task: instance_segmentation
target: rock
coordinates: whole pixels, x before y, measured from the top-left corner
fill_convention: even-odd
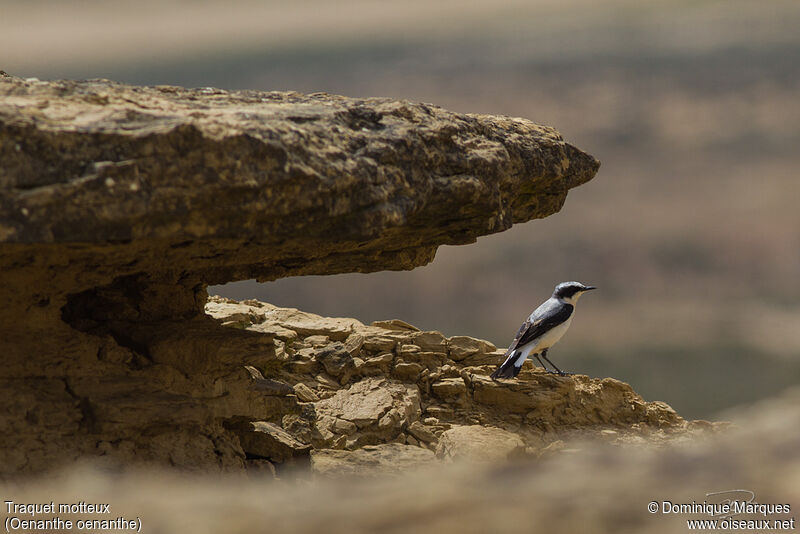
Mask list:
[[[453,361],[461,361],[468,357],[476,355],[482,355],[493,352],[498,349],[492,344],[486,341],[466,336],[454,336],[447,339],[447,344],[448,354]]]
[[[386,353],[366,359],[360,369],[360,373],[365,376],[376,375],[388,375],[390,367],[394,359],[394,355],[391,353]]]
[[[356,432],[357,426],[352,422],[341,419],[335,419],[332,428],[334,432],[340,434],[351,435]]]
[[[513,380],[494,381],[485,376],[471,375],[470,380],[474,401],[485,405],[500,407],[508,414],[526,414],[529,421],[544,421],[552,425],[569,425],[582,427],[608,425],[629,425],[646,422],[652,426],[679,427],[686,424],[666,403],[646,403],[628,384],[610,378],[592,379],[584,375],[564,377],[537,372],[528,374],[525,380]]]
[[[312,335],[304,338],[303,341],[306,344],[310,345],[315,348],[323,347],[328,345],[331,339],[326,335]]]
[[[392,374],[395,377],[405,381],[416,381],[422,370],[422,366],[416,363],[397,362],[394,367]]]
[[[291,308],[283,308],[272,307],[262,311],[266,321],[295,332],[306,339],[310,338],[320,345],[328,342],[321,337],[314,336],[324,336],[337,341],[344,341],[353,332],[364,325],[355,319],[345,318],[329,318]]]
[[[247,328],[248,330],[268,334],[286,343],[290,343],[298,337],[296,331],[285,328],[277,324],[261,322],[261,323],[252,325]]]
[[[326,388],[332,390],[338,390],[341,384],[326,374],[317,374],[314,379],[319,383],[321,387]]]
[[[499,366],[505,359],[506,349],[495,349],[495,350],[483,353],[477,352],[466,356],[459,362],[465,366],[480,366],[484,365]],[[526,369],[529,362],[527,360],[523,365],[523,369]]]
[[[429,352],[438,352],[442,353],[446,352],[447,342],[445,337],[441,333],[434,331],[427,332],[422,332],[410,336],[412,343],[420,348],[421,350]]]
[[[396,342],[394,339],[384,336],[373,336],[375,335],[365,338],[363,348],[369,351],[378,352],[382,352],[391,351],[395,348]]]
[[[471,426],[456,426],[442,433],[436,452],[436,457],[445,460],[465,460],[473,462],[492,462],[503,461],[514,455],[524,452],[525,446],[520,436],[498,428],[473,425]]]
[[[229,418],[272,421],[297,408],[295,399],[262,399],[239,374],[245,364],[263,370],[265,379],[288,381],[293,374],[319,373],[312,360],[284,361],[297,337],[321,335],[340,342],[369,327],[354,319],[327,318],[286,308],[237,302],[240,311],[225,309],[230,302],[212,300],[210,310],[226,319],[215,320],[205,314],[207,285],[254,278],[265,281],[289,276],[413,268],[431,262],[438,245],[473,243],[477,237],[559,211],[570,189],[593,178],[599,162],[564,141],[556,131],[523,119],[452,113],[430,105],[385,99],[353,99],[332,95],[129,86],[104,80],[35,82],[4,75],[0,80],[0,338],[4,344],[0,396],[4,426],[0,447],[13,461],[3,462],[0,472],[35,471],[97,453],[97,443],[127,443],[106,452],[124,461],[147,460],[189,468],[242,469],[238,437],[222,425]],[[385,337],[414,335],[414,330],[397,322]],[[272,339],[288,343],[279,358]],[[61,414],[59,418],[32,417],[32,413]],[[31,400],[21,411],[15,399]],[[445,352],[439,344],[424,351]]]
[[[346,339],[345,344],[345,350],[352,355],[350,356],[356,357],[360,352],[363,346],[365,341],[365,337],[358,333],[353,333]]]
[[[430,352],[418,350],[417,351],[409,352],[401,351],[401,358],[407,363],[414,363],[419,365],[421,367],[433,371],[439,370],[447,359],[447,355],[445,353],[435,352]],[[404,348],[410,346],[405,344]],[[417,346],[411,345],[412,348]]]
[[[306,385],[302,383],[298,383],[293,386],[294,391],[297,396],[301,400],[305,402],[317,402],[319,399],[318,395],[310,388]]]
[[[351,355],[342,343],[332,343],[319,351],[316,355],[316,360],[322,364],[330,375],[339,379],[340,383],[344,384],[348,382],[355,371],[355,364]]]
[[[419,392],[417,387],[380,379],[366,378],[346,389],[338,391],[334,396],[316,403],[318,416],[327,416],[348,421],[356,425],[366,441],[375,440],[389,440],[397,435],[403,427],[418,419],[421,414]]]
[[[418,328],[404,321],[397,319],[391,319],[393,320],[377,321],[373,322],[372,325],[373,326],[389,330],[393,330],[413,332],[420,330]]]
[[[405,445],[397,443],[391,443],[375,446],[367,446],[355,451],[342,451],[327,449],[313,450],[311,457],[311,468],[315,474],[326,477],[343,475],[367,477],[374,476],[399,475],[413,470],[417,470],[426,465],[435,462],[435,456],[431,451],[414,446]]]
[[[420,441],[427,443],[433,443],[437,441],[437,437],[433,432],[432,428],[418,421],[414,421],[408,428],[408,432]]]
[[[431,386],[432,393],[437,397],[446,401],[452,402],[464,400],[467,392],[465,382],[460,378],[447,378],[432,383]]]
[[[256,421],[233,427],[238,436],[243,450],[248,454],[268,459],[273,462],[283,463],[308,454],[312,447],[299,441],[279,426],[265,421]]]

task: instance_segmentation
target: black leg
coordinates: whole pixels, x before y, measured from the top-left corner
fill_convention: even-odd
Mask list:
[[[556,366],[547,358],[547,353],[548,349],[544,349],[546,350],[542,351],[541,355],[556,371],[559,376],[566,376],[572,374],[572,373],[563,372]]]
[[[545,371],[549,372],[549,371],[546,366],[542,361],[539,356],[539,353],[534,353],[533,355],[539,363],[545,370]]]

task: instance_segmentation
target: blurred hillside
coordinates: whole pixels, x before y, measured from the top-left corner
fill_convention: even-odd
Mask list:
[[[686,417],[711,417],[719,410],[765,397],[800,380],[800,222],[798,172],[800,165],[800,3],[793,1],[680,1],[457,2],[279,2],[231,1],[224,4],[198,0],[65,4],[48,0],[4,0],[0,20],[0,68],[16,75],[46,78],[104,77],[132,83],[329,92],[357,96],[385,96],[430,102],[457,111],[521,116],[557,127],[566,138],[604,162],[596,179],[572,192],[560,214],[479,240],[475,246],[442,248],[433,264],[412,272],[291,279],[270,283],[241,282],[208,290],[234,298],[255,298],[326,315],[353,316],[363,321],[399,317],[423,328],[487,338],[502,347],[510,341],[522,319],[563,280],[576,279],[601,287],[582,301],[571,332],[551,354],[561,368],[628,380],[648,399],[666,400]]]

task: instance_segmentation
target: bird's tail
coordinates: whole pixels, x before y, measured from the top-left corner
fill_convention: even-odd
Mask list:
[[[522,365],[516,366],[515,364],[520,356],[519,352],[515,351],[505,360],[503,364],[498,367],[490,376],[494,380],[501,378],[513,378],[517,376],[521,369]]]

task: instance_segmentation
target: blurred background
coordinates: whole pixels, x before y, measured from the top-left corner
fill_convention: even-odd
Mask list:
[[[626,380],[649,400],[665,400],[686,417],[715,418],[721,411],[772,395],[800,381],[800,35],[800,3],[795,0],[648,0],[538,0],[384,1],[372,0],[227,1],[179,0],[100,1],[0,0],[0,68],[14,75],[44,79],[102,77],[131,83],[336,93],[352,96],[385,96],[433,103],[455,111],[520,116],[555,127],[571,142],[603,161],[595,180],[572,191],[561,213],[461,247],[442,247],[431,265],[413,271],[287,279],[265,284],[247,281],[209,288],[209,292],[240,299],[253,298],[327,315],[356,317],[363,322],[399,317],[421,328],[485,338],[502,347],[510,342],[523,318],[561,281],[576,279],[601,288],[583,299],[570,332],[550,356],[563,369]]]

